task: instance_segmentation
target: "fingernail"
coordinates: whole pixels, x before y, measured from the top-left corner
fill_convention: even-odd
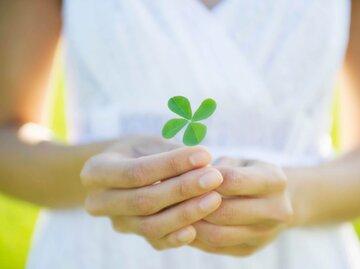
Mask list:
[[[193,237],[193,234],[191,230],[190,229],[186,229],[181,231],[177,234],[177,239],[182,242],[186,242],[190,241]]]
[[[190,161],[193,166],[198,166],[207,164],[209,161],[209,153],[208,153],[204,151],[199,151],[194,153],[189,157]]]
[[[204,189],[210,189],[218,186],[222,181],[222,177],[219,172],[213,171],[207,173],[201,177],[200,176],[199,183],[198,181],[200,187]]]
[[[202,211],[206,212],[210,211],[218,206],[219,202],[219,196],[215,193],[211,193],[213,194],[210,194],[201,199],[199,205]]]

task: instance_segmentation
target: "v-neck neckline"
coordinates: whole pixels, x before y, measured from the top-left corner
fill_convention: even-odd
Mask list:
[[[211,6],[206,5],[206,3],[202,0],[194,0],[195,2],[199,2],[197,3],[208,12],[210,13],[214,13],[218,11],[217,10],[223,7],[226,3],[227,2],[231,1],[229,0],[218,0],[218,1],[215,5]]]

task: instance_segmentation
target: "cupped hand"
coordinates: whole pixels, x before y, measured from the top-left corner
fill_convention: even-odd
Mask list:
[[[247,256],[257,251],[270,242],[284,229],[290,225],[292,219],[293,213],[292,207],[287,189],[287,178],[280,168],[270,164],[254,161],[244,161],[233,158],[222,158],[215,163],[214,167],[221,172],[224,181],[216,191],[220,193],[223,197],[223,201],[217,210],[202,220],[194,224],[197,234],[196,240],[191,243],[191,245],[204,251],[214,253],[236,256]]]
[[[204,218],[217,209],[221,202],[221,196],[215,190],[222,182],[222,176],[217,170],[208,166],[211,161],[211,154],[204,147],[180,147],[157,138],[138,136],[113,145],[103,152],[89,159],[86,163],[81,173],[82,182],[88,192],[85,204],[86,210],[91,214],[97,216],[106,216],[110,217],[115,230],[126,233],[134,233],[142,236],[147,239],[154,248],[161,249],[177,247],[188,244],[196,238],[196,232],[192,224]]]

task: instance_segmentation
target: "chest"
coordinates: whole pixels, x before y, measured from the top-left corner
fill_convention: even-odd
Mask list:
[[[222,2],[224,0],[200,0],[207,8],[211,9],[213,8]]]
[[[104,137],[106,130],[113,130],[111,126],[120,126],[118,132],[124,134],[144,131],[158,133],[163,122],[170,117],[165,104],[172,95],[184,95],[191,99],[195,105],[209,96],[217,100],[219,109],[212,122],[212,135],[208,137],[210,143],[216,145],[243,143],[247,145],[253,144],[260,146],[259,141],[266,145],[283,143],[289,135],[284,133],[284,125],[292,134],[292,125],[301,122],[293,128],[298,133],[298,126],[313,126],[305,122],[324,109],[332,88],[332,82],[341,62],[347,39],[349,4],[348,0],[225,0],[215,8],[209,9],[198,0],[169,1],[165,0],[139,0],[135,1],[117,0],[99,1],[65,0],[64,21],[65,44],[67,48],[68,76],[68,85],[72,93],[72,101],[79,111],[73,114],[79,118],[74,125],[84,134],[90,134],[94,137]],[[276,136],[276,141],[263,138]],[[233,135],[234,128],[239,128],[237,135]],[[109,138],[115,134],[111,131]]]
[[[81,0],[65,1],[65,35],[78,52],[90,71],[98,74],[100,69],[108,71],[98,78],[103,83],[116,80],[131,85],[135,92],[142,87],[138,82],[142,81],[149,88],[174,88],[185,88],[200,89],[204,87],[216,88],[226,84],[230,77],[239,81],[242,77],[241,70],[236,65],[245,65],[257,75],[274,94],[293,91],[310,87],[313,82],[313,74],[321,70],[327,72],[338,64],[347,41],[349,0],[260,0],[256,1],[244,0],[216,0],[194,0],[172,1],[161,0],[147,1],[143,0],[133,1],[116,0],[108,1],[91,0],[84,4]],[[209,10],[205,5],[210,6],[215,4],[219,6]],[[236,87],[241,87],[241,81]]]

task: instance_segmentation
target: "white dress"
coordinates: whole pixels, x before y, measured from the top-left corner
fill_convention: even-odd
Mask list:
[[[208,134],[203,144],[209,147],[215,157],[226,155],[260,159],[280,165],[313,165],[331,156],[332,150],[329,135],[331,100],[336,75],[342,63],[347,43],[350,11],[350,1],[344,0],[224,0],[211,11],[197,0],[66,0],[63,7],[64,41],[66,52],[68,118],[71,143],[86,143],[136,133],[161,135],[162,124],[173,115],[166,106],[168,98],[177,95],[187,96],[196,107],[204,98],[213,97],[218,103],[217,113],[207,121]],[[278,239],[256,254],[247,258],[213,255],[188,247],[158,252],[139,236],[113,232],[108,218],[93,218],[80,209],[43,212],[38,224],[27,265],[27,269],[121,269],[168,269],[194,268],[219,269],[296,269],[300,268],[335,269],[359,268],[360,257],[356,237],[350,225],[291,230],[283,233]]]

